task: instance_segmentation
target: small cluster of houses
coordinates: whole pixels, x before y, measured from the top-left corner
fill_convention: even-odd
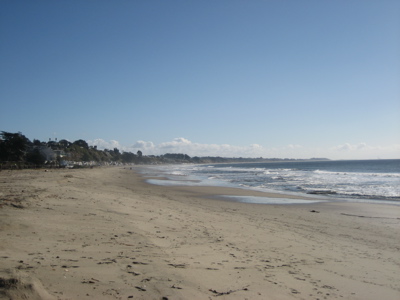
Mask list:
[[[80,161],[75,161],[68,159],[69,155],[64,150],[54,149],[46,145],[42,145],[38,146],[34,146],[33,149],[37,149],[42,156],[43,156],[45,160],[45,164],[54,166],[59,167],[67,168],[82,167],[106,166],[116,165],[120,163],[114,162],[102,162],[90,161],[86,162]]]
[[[60,161],[60,157],[61,159],[67,156],[63,150],[54,150],[49,147],[46,145],[41,145],[39,146],[34,146],[34,150],[35,149],[39,150],[40,154],[44,157],[45,161],[48,162]]]

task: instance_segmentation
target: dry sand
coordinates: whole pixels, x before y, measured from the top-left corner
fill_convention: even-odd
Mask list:
[[[202,197],[217,194],[251,194],[242,190],[219,188],[181,188],[148,185],[132,170],[120,168],[101,168],[78,170],[47,170],[0,171],[0,299],[364,299],[400,300],[400,207],[383,205],[340,203],[325,203],[302,205],[262,205],[238,203]]]

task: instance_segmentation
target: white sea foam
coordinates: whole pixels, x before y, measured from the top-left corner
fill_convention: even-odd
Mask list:
[[[261,197],[253,196],[238,196],[224,195],[221,197],[231,200],[239,202],[247,203],[262,204],[278,204],[282,205],[287,204],[309,204],[321,202],[327,202],[324,200],[306,200],[302,199],[280,198]]]
[[[151,179],[147,179],[146,182],[151,184],[163,186],[230,186],[228,183],[224,184],[223,183],[211,180],[171,180]]]
[[[329,171],[319,170],[315,170],[314,173],[319,174],[333,175],[346,176],[363,176],[376,177],[400,178],[400,174],[394,173],[378,173],[358,172],[341,172]]]
[[[180,176],[187,176],[189,175],[181,171],[173,171],[170,173],[165,173],[169,175]]]
[[[238,164],[226,166],[222,165],[215,165],[211,166],[203,165],[192,166],[187,165],[163,166],[159,168],[161,174],[173,180],[168,183],[164,180],[154,184],[173,185],[203,185],[240,187],[262,191],[305,195],[315,197],[328,197],[335,199],[351,198],[356,199],[373,199],[393,201],[400,200],[400,173],[399,168],[392,164],[382,167],[379,162],[354,162],[353,164],[345,162],[310,163],[252,164]],[[393,163],[398,164],[399,160]]]

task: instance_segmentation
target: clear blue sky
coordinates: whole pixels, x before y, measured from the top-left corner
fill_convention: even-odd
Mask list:
[[[71,140],[84,139],[101,147],[118,147],[126,151],[142,150],[144,154],[162,154],[166,152],[184,152],[190,155],[252,156],[305,158],[310,157],[327,157],[335,159],[368,158],[400,158],[400,0],[300,1],[296,0],[156,1],[103,1],[99,0],[53,1],[22,1],[0,0],[0,130],[12,132],[20,131],[32,140],[65,139]]]

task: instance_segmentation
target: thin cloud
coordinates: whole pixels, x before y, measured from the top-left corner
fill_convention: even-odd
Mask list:
[[[161,155],[167,153],[184,153],[190,156],[212,156],[235,157],[259,157],[268,155],[268,150],[258,144],[254,144],[247,146],[237,146],[226,144],[207,144],[195,143],[185,138],[181,137],[168,142],[164,142],[157,145],[150,141],[137,141],[132,146],[124,147],[119,142],[112,140],[108,142],[102,139],[89,140],[88,144],[92,146],[97,146],[98,149],[110,149],[117,148],[123,151],[136,153],[139,149],[146,155]]]
[[[331,153],[331,157],[341,159],[381,159],[400,158],[400,145],[396,144],[387,146],[375,146],[369,145],[363,142],[364,143],[353,144],[347,143],[333,147]]]
[[[287,147],[287,148],[292,149],[299,149],[303,147],[301,145],[297,145],[289,144]]]
[[[115,148],[117,148],[121,150],[123,150],[124,147],[120,145],[120,144],[118,141],[114,140],[106,141],[102,139],[97,139],[93,140],[88,140],[87,142],[89,146],[97,146],[98,149],[102,149],[102,150],[106,149],[110,149],[111,150]]]
[[[305,159],[315,157],[323,157],[333,159],[373,159],[380,158],[385,159],[396,158],[400,158],[400,145],[384,146],[372,146],[365,143],[345,143],[334,147],[326,148],[310,148],[295,144],[291,144],[281,147],[275,147],[267,148],[259,144],[253,144],[246,146],[238,146],[226,144],[208,144],[196,143],[182,137],[166,142],[155,144],[150,141],[138,141],[130,146],[124,146],[115,140],[106,141],[102,139],[91,140],[87,141],[90,146],[97,146],[98,149],[112,149],[117,148],[122,151],[135,153],[140,150],[145,155],[162,155],[168,153],[181,153],[186,154],[192,157],[197,156],[243,157],[286,158]]]
[[[369,146],[365,143],[361,143],[355,144],[345,143],[345,144],[334,147],[334,150],[341,151],[352,151],[365,149],[366,150],[370,150],[375,148],[370,146]]]
[[[149,142],[143,141],[139,140],[141,141],[137,141],[133,146],[132,144],[131,148],[136,149],[147,149],[145,150],[153,149],[155,148],[155,144],[154,146],[153,142]]]

